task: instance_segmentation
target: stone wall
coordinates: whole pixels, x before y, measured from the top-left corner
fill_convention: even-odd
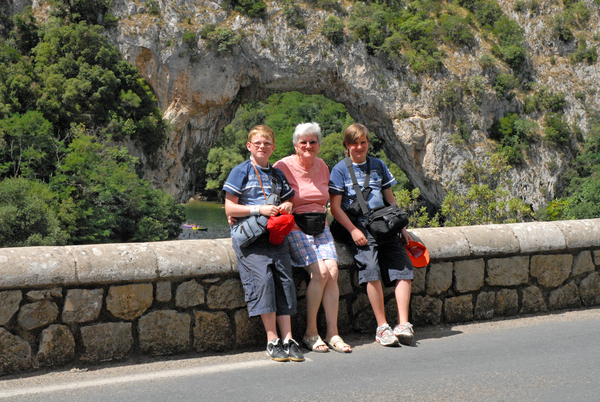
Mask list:
[[[193,352],[218,351],[264,346],[264,334],[259,317],[249,319],[233,251],[229,239],[127,244],[114,244],[58,247],[0,248],[0,374],[82,362],[100,362],[140,354],[163,355]],[[412,289],[411,320],[416,326],[470,321],[600,305],[600,219],[590,220],[412,230],[412,234],[427,245],[432,260],[428,267],[416,270]],[[344,246],[338,245],[340,256],[340,307],[339,326],[342,334],[354,331],[373,332],[376,325],[365,293],[358,285],[350,256]],[[298,290],[299,314],[292,319],[295,337],[300,338],[304,331],[306,275],[303,270],[296,270],[295,275]],[[396,316],[392,289],[387,292],[386,304],[390,321]]]

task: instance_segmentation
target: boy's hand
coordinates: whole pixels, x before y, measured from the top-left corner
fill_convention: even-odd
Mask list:
[[[238,220],[233,217],[228,215],[227,216],[228,224],[231,226],[235,224],[237,221]]]
[[[286,201],[279,206],[279,212],[285,214],[291,214],[293,210],[293,203]]]
[[[356,228],[350,232],[353,240],[357,246],[365,246],[369,243],[367,239],[361,230],[357,228]]]
[[[274,205],[261,205],[259,209],[260,214],[266,216],[275,216],[280,213],[279,212],[279,207]]]

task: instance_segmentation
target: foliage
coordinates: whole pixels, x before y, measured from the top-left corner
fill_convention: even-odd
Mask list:
[[[51,14],[61,19],[66,20],[71,23],[75,23],[86,22],[93,25],[103,25],[103,20],[106,14],[112,5],[112,0],[50,0],[50,4],[52,5]]]
[[[263,18],[266,14],[266,4],[261,0],[231,0],[232,8],[239,12],[252,18]]]
[[[566,104],[565,94],[561,92],[555,93],[551,92],[550,89],[542,85],[535,84],[531,87],[534,93],[526,98],[524,102],[525,112],[528,113],[532,113],[536,111],[540,112],[547,111],[558,112],[562,110]]]
[[[598,58],[597,50],[595,46],[588,46],[586,40],[582,38],[579,42],[577,50],[573,53],[570,56],[571,61],[575,63],[580,63],[585,61],[589,64],[592,64],[596,62]]]
[[[471,47],[475,45],[475,38],[468,24],[460,15],[454,15],[444,14],[439,18],[439,22],[442,36],[445,41],[461,46]]]
[[[175,203],[171,196],[162,191],[151,188],[148,182],[139,178],[134,170],[138,159],[130,156],[126,148],[103,143],[80,127],[74,127],[74,138],[69,146],[67,154],[56,175],[51,181],[51,185],[60,195],[62,200],[72,200],[75,207],[73,224],[69,229],[73,244],[90,243],[146,241],[156,241],[176,238],[180,232],[183,219],[183,207]]]
[[[523,152],[529,150],[529,144],[532,140],[534,135],[539,127],[535,121],[525,118],[521,119],[518,115],[513,113],[494,121],[490,130],[490,138],[499,142],[498,151],[507,161],[511,165],[521,163],[523,159]]]
[[[222,53],[231,52],[236,44],[241,40],[241,36],[233,31],[227,28],[218,28],[213,31],[209,32],[206,36],[207,44],[209,48],[214,50],[218,53]]]
[[[488,53],[484,53],[479,59],[479,63],[482,68],[492,68],[496,66],[496,60],[492,55]]]
[[[531,207],[518,198],[511,198],[509,190],[511,183],[507,174],[510,166],[503,156],[496,154],[483,164],[477,167],[473,161],[466,162],[463,168],[465,181],[469,186],[466,191],[460,192],[457,184],[450,184],[441,208],[441,214],[444,221],[444,226],[461,226],[483,224],[520,222],[533,219]]]
[[[564,146],[568,144],[570,140],[571,130],[563,114],[555,113],[547,113],[544,120],[545,126],[544,131],[544,139],[560,149]]]
[[[292,0],[285,0],[284,3],[282,12],[289,24],[299,29],[303,29],[306,28],[306,22],[302,15],[301,8]]]
[[[195,46],[197,42],[197,38],[195,33],[191,31],[186,29],[183,34],[182,37],[182,41],[189,47],[193,47]]]
[[[514,90],[519,84],[519,80],[511,74],[506,74],[502,73],[497,75],[495,80],[493,84],[493,88],[499,96],[507,98],[511,98],[510,91]]]
[[[338,45],[342,44],[344,40],[344,25],[343,21],[339,18],[335,16],[329,16],[325,21],[321,29],[321,33],[330,40],[333,44]]]
[[[415,188],[411,190],[407,188],[400,188],[394,190],[393,194],[397,201],[400,208],[407,213],[409,219],[408,228],[415,228],[438,227],[440,226],[439,219],[439,214],[436,214],[430,217],[426,206],[422,202],[423,200],[419,189]]]
[[[445,90],[441,94],[437,94],[434,101],[434,104],[437,110],[440,110],[444,108],[452,108],[456,106],[460,103],[461,99],[461,89],[460,85],[457,80],[453,80],[446,84]]]
[[[51,190],[47,184],[40,182],[19,177],[6,179],[0,182],[0,247],[66,245],[69,239],[69,234],[63,228],[61,224],[61,218],[68,220],[69,212],[65,203],[61,203],[57,193]]]
[[[160,10],[158,2],[154,0],[147,0],[144,5],[147,9],[147,13],[156,17],[160,17]]]

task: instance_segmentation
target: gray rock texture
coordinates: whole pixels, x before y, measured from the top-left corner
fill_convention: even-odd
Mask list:
[[[442,314],[443,302],[437,298],[426,296],[414,296],[411,301],[411,314],[415,325],[434,325],[439,324],[442,320]]]
[[[426,290],[428,295],[438,295],[448,290],[452,286],[453,270],[453,263],[449,262],[444,262],[440,263],[431,264],[428,272]]]
[[[193,331],[194,341],[194,348],[196,351],[217,350],[215,351],[230,349],[233,344],[233,332],[229,318],[225,312],[195,312],[195,322]]]
[[[487,272],[488,276],[486,280],[487,283],[492,286],[511,286],[524,284],[528,282],[529,278],[529,256],[514,256],[516,257],[490,259],[488,262],[488,268]]]
[[[573,267],[572,274],[574,275],[578,275],[595,271],[595,266],[592,260],[591,253],[589,250],[585,250],[576,255],[573,263]]]
[[[458,292],[466,292],[479,290],[483,286],[485,270],[485,261],[481,258],[476,260],[472,260],[458,261],[454,263],[454,267],[455,287]]]
[[[548,307],[550,310],[554,310],[570,308],[576,308],[581,307],[581,301],[579,295],[579,290],[576,284],[571,282],[555,290],[551,291],[548,300]]]
[[[26,341],[19,337],[12,334],[3,328],[0,328],[0,374],[4,374],[16,371],[21,371],[28,370],[32,365],[32,358],[31,347]]]
[[[176,296],[176,305],[179,307],[194,307],[204,303],[205,301],[205,292],[202,285],[198,283],[194,280],[190,280],[181,284],[177,287]]]
[[[171,282],[165,281],[161,282],[156,283],[156,295],[155,297],[157,302],[167,302],[171,300],[172,296],[172,286]]]
[[[103,289],[69,289],[65,300],[62,315],[62,321],[66,323],[83,323],[93,321],[97,319],[101,311],[103,303]]]
[[[19,309],[19,306],[22,299],[22,292],[19,290],[12,291],[6,291],[0,292],[0,325],[4,325],[8,323],[14,315]]]
[[[493,292],[480,292],[477,296],[475,308],[474,313],[474,318],[482,320],[485,319],[493,319],[496,306],[496,294]]]
[[[456,322],[462,322],[469,321],[473,319],[473,295],[464,295],[462,296],[454,297],[446,299],[444,303],[444,312],[446,321],[451,323]]]
[[[82,340],[84,347],[85,353],[81,358],[82,360],[96,362],[105,361],[122,358],[129,354],[133,346],[132,323],[103,323],[80,328]]]
[[[42,331],[37,359],[40,365],[47,366],[58,366],[63,365],[71,361],[75,358],[75,348],[76,346],[74,337],[68,326],[53,324]]]
[[[53,302],[44,299],[43,301],[26,304],[20,308],[17,320],[18,324],[24,329],[29,330],[45,326],[55,321],[58,316],[59,311],[57,305]]]
[[[219,286],[211,286],[207,295],[207,304],[210,309],[233,309],[245,306],[246,305],[243,287],[240,280],[229,279]]]
[[[573,256],[570,254],[563,254],[559,255],[536,255],[531,257],[531,266],[530,271],[531,275],[537,279],[541,286],[548,287],[555,287],[561,285],[569,276],[572,270],[572,266]]]
[[[266,334],[260,317],[249,317],[247,310],[243,309],[236,312],[234,317],[236,334],[235,332],[236,344],[240,347],[245,347],[262,345],[266,345]]]
[[[502,289],[496,293],[495,304],[495,315],[500,316],[509,316],[516,315],[519,310],[519,298],[518,293],[516,289]]]
[[[542,294],[539,288],[535,286],[531,286],[523,290],[522,295],[522,307],[520,313],[523,314],[529,314],[534,313],[543,312],[547,311],[547,307]]]
[[[180,353],[189,350],[191,343],[190,335],[191,321],[190,315],[172,310],[161,310],[151,312],[139,319],[138,326],[138,330],[141,353],[146,353],[160,355],[164,355]]]

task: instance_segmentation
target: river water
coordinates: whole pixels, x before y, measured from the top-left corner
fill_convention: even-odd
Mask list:
[[[219,202],[205,201],[197,201],[193,200],[184,205],[186,218],[185,223],[198,225],[205,230],[195,230],[184,226],[179,239],[203,239],[226,238],[230,237],[230,231],[223,204]]]

